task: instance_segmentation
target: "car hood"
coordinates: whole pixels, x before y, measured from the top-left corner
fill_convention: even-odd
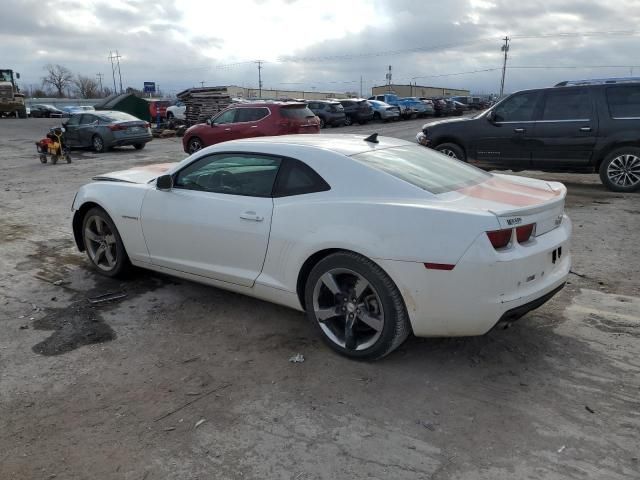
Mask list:
[[[474,117],[456,117],[458,118],[453,118],[440,120],[428,123],[423,125],[422,130],[432,128],[436,126],[444,124],[457,123],[466,122],[474,119]]]
[[[147,183],[168,171],[178,163],[162,163],[160,164],[154,164],[135,167],[127,170],[118,171],[100,175],[92,178],[96,181],[115,181],[133,183]]]

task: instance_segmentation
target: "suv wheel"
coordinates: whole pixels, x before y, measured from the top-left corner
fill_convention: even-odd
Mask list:
[[[351,117],[348,114],[345,118],[344,124],[345,126],[349,126],[352,125],[353,121]]]
[[[439,145],[434,149],[448,156],[462,161],[466,161],[466,157],[462,148],[456,144],[452,143],[444,143]]]
[[[606,187],[610,190],[618,192],[632,192],[640,189],[640,148],[634,147],[624,147],[615,150],[608,155],[600,165],[599,173],[601,180]]]

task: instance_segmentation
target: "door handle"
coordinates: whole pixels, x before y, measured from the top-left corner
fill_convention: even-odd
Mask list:
[[[250,127],[252,128],[258,128],[258,126],[257,125],[253,125],[253,126]]]
[[[588,132],[592,131],[592,128],[590,127],[581,127],[580,130],[582,132]]]
[[[515,128],[513,129],[514,133],[523,133],[525,132],[525,128]]]
[[[258,222],[264,221],[264,217],[257,215],[256,212],[252,211],[245,211],[247,212],[243,212],[240,216],[241,219],[246,220]]]

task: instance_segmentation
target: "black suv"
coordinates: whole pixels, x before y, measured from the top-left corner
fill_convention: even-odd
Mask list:
[[[366,99],[344,99],[346,100],[339,100],[343,107],[346,116],[345,125],[350,125],[357,121],[360,124],[364,124],[373,119],[374,111]]]
[[[425,125],[418,137],[419,143],[485,169],[533,170],[575,172],[598,172],[604,185],[613,191],[628,192],[640,190],[640,78],[628,78],[562,82],[549,88],[521,91],[508,96],[488,110],[474,117],[436,122]]]
[[[316,100],[312,101],[306,101],[308,107],[320,120],[320,128],[324,128],[328,125],[334,127],[336,127],[344,125],[346,117],[342,104],[338,101],[320,100]]]

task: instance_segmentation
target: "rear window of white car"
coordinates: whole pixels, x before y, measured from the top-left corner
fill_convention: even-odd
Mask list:
[[[403,146],[371,151],[354,155],[353,158],[434,194],[444,193],[480,183],[489,178],[490,174],[478,169],[458,160],[452,159],[447,156],[421,146]]]

